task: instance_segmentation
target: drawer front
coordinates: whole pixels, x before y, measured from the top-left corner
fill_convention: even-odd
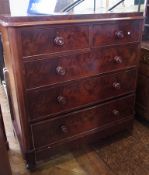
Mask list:
[[[28,99],[28,106],[30,114],[30,119],[44,118],[46,116],[54,115],[59,113],[62,112],[70,111],[70,110],[82,107],[86,105],[92,104],[115,97],[121,95],[126,94],[130,92],[135,90],[136,84],[136,70],[128,70],[130,71],[125,71],[118,73],[97,77],[91,78],[78,81],[70,82],[66,84],[59,86],[49,87],[47,88],[37,89],[33,91],[28,91],[27,95]]]
[[[117,120],[125,118],[133,115],[134,101],[134,96],[129,96],[124,98],[106,103],[104,104],[95,106],[91,108],[85,109],[87,110],[82,110],[63,116],[62,116],[58,119],[51,120],[32,125],[33,142],[35,147],[35,148],[39,148],[43,146],[50,145],[50,144],[55,142],[59,142],[63,139],[65,139],[76,135],[82,133],[92,130],[92,131],[98,128],[103,127],[107,124],[114,122]]]
[[[25,62],[25,75],[26,85],[28,89],[41,86],[62,82],[79,78],[91,76],[100,74],[101,73],[113,71],[122,69],[134,66],[137,64],[137,57],[138,52],[135,50],[138,50],[138,45],[126,45],[128,46],[114,47],[107,47],[100,49],[95,49],[90,53],[86,53],[67,56],[50,58],[47,57],[47,58],[36,61]]]
[[[23,28],[21,31],[22,47],[23,57],[28,56],[41,54],[45,54],[58,52],[71,50],[88,48],[89,46],[89,30],[88,26],[77,26],[72,26],[52,27],[47,28],[33,27]]]
[[[113,23],[100,24],[94,25],[93,30],[93,46],[96,47],[104,45],[117,44],[130,42],[139,41],[140,37],[141,24],[139,20],[138,22],[137,20],[135,21],[120,21]]]

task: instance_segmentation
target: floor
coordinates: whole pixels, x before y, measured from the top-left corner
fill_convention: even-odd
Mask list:
[[[25,163],[21,155],[19,145],[17,140],[14,136],[13,132],[13,128],[10,119],[10,115],[6,97],[4,91],[0,85],[0,102],[2,105],[2,109],[5,123],[7,127],[6,130],[9,143],[10,147],[9,156],[13,175],[149,175],[149,123],[141,123],[137,121],[134,122],[134,128],[131,134],[125,133],[119,134],[110,138],[104,140],[102,145],[98,144],[91,147],[84,147],[72,152],[68,152],[64,154],[60,154],[52,158],[46,163],[38,168],[33,172],[29,172],[25,167]]]

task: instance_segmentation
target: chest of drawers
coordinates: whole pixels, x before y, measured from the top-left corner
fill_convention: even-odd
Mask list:
[[[76,16],[36,17],[15,17],[11,18],[5,17],[1,17],[1,28],[5,57],[5,63],[6,67],[5,72],[9,88],[11,110],[13,123],[18,136],[22,151],[28,164],[30,167],[41,161],[45,160],[60,149],[74,145],[85,144],[91,143],[102,138],[125,129],[133,128],[134,103],[136,86],[138,57],[140,45],[143,18],[141,13],[125,13],[127,14],[80,15]]]

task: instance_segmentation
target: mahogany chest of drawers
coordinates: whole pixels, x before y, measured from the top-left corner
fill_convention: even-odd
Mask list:
[[[41,161],[45,160],[59,149],[73,145],[85,144],[94,142],[99,139],[120,131],[126,129],[131,129],[133,124],[134,108],[136,84],[138,57],[140,45],[143,18],[141,13],[126,13],[124,14],[103,14],[59,16],[17,17],[7,18],[9,17],[1,17],[1,31],[2,33],[6,67],[5,72],[5,78],[7,78],[7,85],[10,92],[10,103],[12,114],[12,118],[25,159],[30,167]]]

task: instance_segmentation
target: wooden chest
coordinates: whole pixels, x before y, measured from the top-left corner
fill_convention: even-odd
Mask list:
[[[141,13],[128,13],[124,14],[105,14],[68,16],[24,17],[13,17],[15,18],[2,17],[1,27],[4,49],[7,81],[10,86],[10,99],[13,123],[17,132],[22,151],[29,166],[34,166],[35,164],[48,158],[59,149],[75,145],[91,143],[95,141],[119,131],[132,128],[134,113],[134,108],[137,72],[138,56],[139,53],[143,18]]]
[[[147,49],[147,47],[141,49],[141,55],[139,69],[138,84],[137,88],[136,105],[136,115],[139,117],[141,117],[149,121],[149,44]]]

